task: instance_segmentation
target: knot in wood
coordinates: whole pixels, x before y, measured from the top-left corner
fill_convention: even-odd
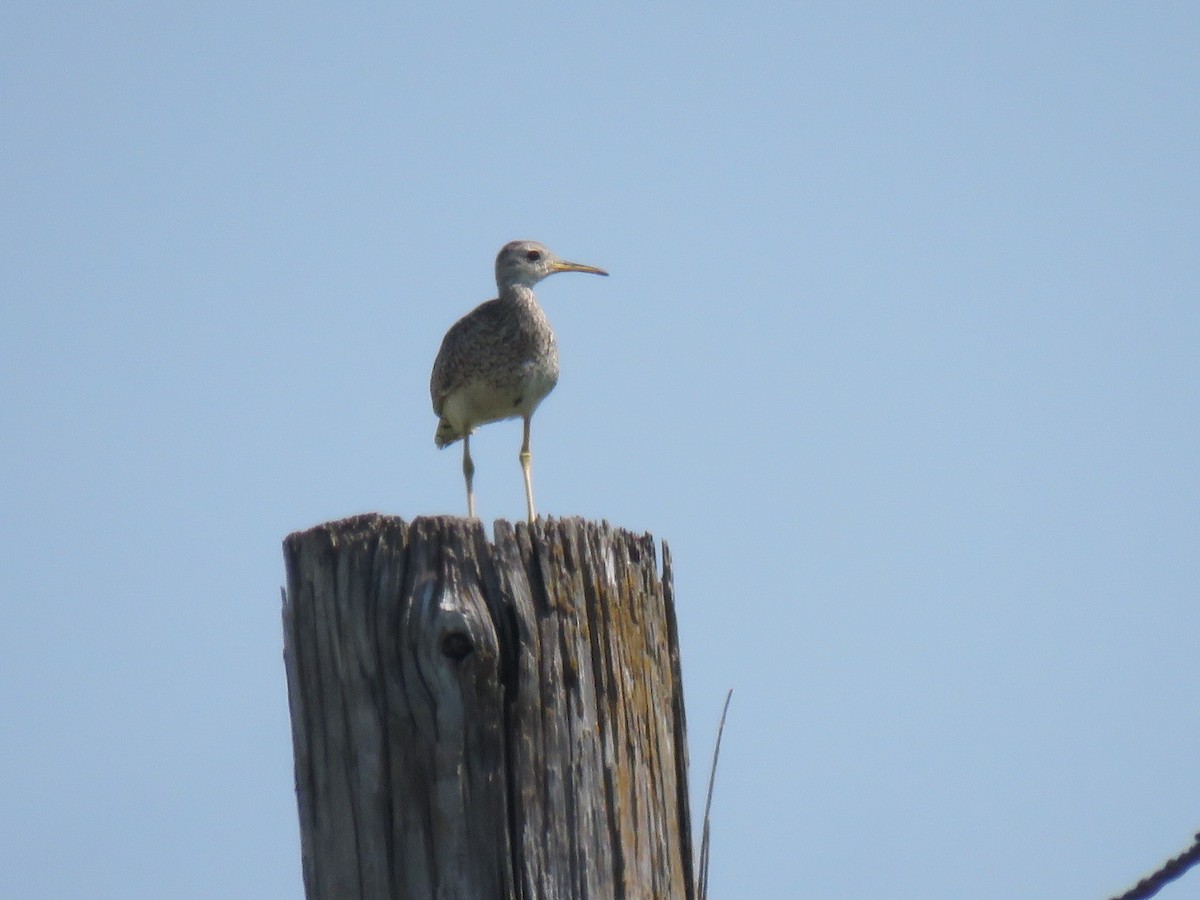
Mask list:
[[[461,661],[474,650],[474,644],[471,638],[466,632],[454,631],[446,634],[443,638],[441,648],[443,655],[456,661]]]

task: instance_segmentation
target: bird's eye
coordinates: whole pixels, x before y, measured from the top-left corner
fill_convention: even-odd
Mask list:
[[[536,250],[529,250],[526,254],[526,259],[531,262],[535,262],[541,259],[541,253]]]

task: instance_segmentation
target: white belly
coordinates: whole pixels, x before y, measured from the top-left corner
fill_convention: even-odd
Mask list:
[[[511,384],[500,387],[485,381],[478,380],[467,383],[447,397],[442,410],[442,416],[450,421],[458,432],[464,434],[483,424],[506,419],[530,415],[555,386],[557,378],[542,370],[532,366]]]

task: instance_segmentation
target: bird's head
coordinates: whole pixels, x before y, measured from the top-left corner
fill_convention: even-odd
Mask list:
[[[601,275],[608,275],[606,271],[593,266],[564,261],[542,244],[532,241],[514,241],[505,245],[498,254],[496,262],[496,279],[498,287],[502,293],[507,287],[518,286],[530,287],[550,275],[559,272],[584,272]]]

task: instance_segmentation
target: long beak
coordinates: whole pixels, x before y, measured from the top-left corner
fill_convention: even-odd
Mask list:
[[[564,272],[581,272],[607,276],[609,273],[602,269],[593,266],[560,260],[550,263],[549,267],[553,273]]]

